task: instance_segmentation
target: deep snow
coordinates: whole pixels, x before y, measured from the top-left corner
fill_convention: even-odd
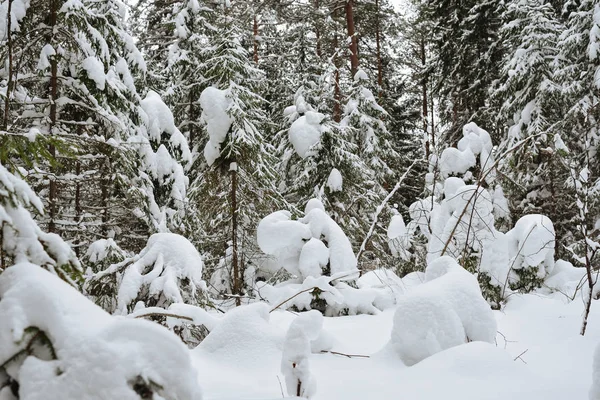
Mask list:
[[[591,385],[593,353],[600,337],[600,307],[593,307],[586,337],[578,335],[583,307],[580,298],[568,304],[563,295],[517,294],[510,297],[503,311],[493,311],[499,327],[495,345],[479,342],[465,344],[440,352],[411,367],[404,366],[397,356],[385,347],[390,339],[394,308],[390,308],[379,314],[324,318],[323,330],[334,337],[333,351],[370,357],[348,357],[327,353],[310,355],[310,369],[316,380],[316,393],[313,399],[394,399],[401,398],[414,400],[453,399],[505,399],[542,400],[586,399]],[[243,325],[235,328],[256,332],[239,336],[240,341],[231,342],[217,351],[209,351],[204,343],[191,352],[205,399],[277,399],[286,393],[285,380],[280,370],[281,351],[286,331],[295,317],[294,313],[278,310],[268,314],[268,321],[262,318],[246,319]]]

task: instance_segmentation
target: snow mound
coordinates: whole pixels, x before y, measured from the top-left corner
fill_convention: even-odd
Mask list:
[[[202,91],[200,98],[200,103],[202,110],[201,120],[206,124],[206,128],[209,135],[209,139],[204,149],[204,154],[207,164],[210,166],[219,158],[221,150],[220,146],[224,141],[233,122],[227,111],[231,105],[231,101],[228,97],[228,91],[224,90],[220,90],[214,87],[208,87]]]
[[[201,391],[198,385],[197,374],[192,365],[189,353],[180,340],[166,329],[152,322],[114,317],[100,309],[67,284],[38,266],[27,263],[21,263],[9,268],[0,275],[0,312],[3,322],[0,326],[0,365],[6,364],[5,372],[14,380],[18,381],[20,398],[31,400],[44,399],[140,399],[140,391],[148,392],[165,399],[202,399]],[[20,352],[24,352],[23,356],[9,360]]]
[[[255,303],[238,307],[228,312],[194,351],[200,358],[202,353],[208,353],[224,361],[238,364],[244,362],[252,364],[260,363],[260,360],[280,357],[283,340],[283,332],[269,324],[269,313],[270,307],[265,303]]]
[[[461,267],[451,257],[442,257],[428,265],[426,272],[426,283],[415,287],[405,296],[398,299],[398,307],[394,316],[391,345],[403,361],[408,365],[413,365],[438,352],[468,341],[482,341],[494,344],[496,333],[496,323],[493,313],[482,295],[476,278]]]

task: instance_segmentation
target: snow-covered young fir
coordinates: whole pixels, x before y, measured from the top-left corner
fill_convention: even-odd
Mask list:
[[[166,400],[375,399],[545,400],[600,399],[600,164],[598,160],[600,105],[600,2],[592,0],[371,0],[291,1],[193,0],[170,2],[103,0],[0,0],[0,400],[162,399]]]

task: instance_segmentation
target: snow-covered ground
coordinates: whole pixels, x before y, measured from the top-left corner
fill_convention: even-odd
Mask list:
[[[505,309],[494,312],[498,323],[496,346],[480,342],[473,342],[442,351],[411,367],[406,367],[387,346],[392,328],[394,309],[390,308],[379,314],[325,318],[323,329],[334,337],[332,351],[355,355],[350,357],[328,353],[310,355],[310,367],[317,384],[315,399],[452,399],[512,399],[543,400],[586,399],[591,385],[593,352],[600,336],[600,308],[594,303],[586,337],[579,336],[583,305],[579,299],[568,303],[556,295],[511,295]],[[293,313],[279,310],[266,315],[266,309],[254,304],[244,312],[245,318],[235,317],[221,323],[222,332],[215,330],[192,354],[205,399],[277,399],[286,394],[285,380],[280,370],[282,345],[287,329],[295,317]]]

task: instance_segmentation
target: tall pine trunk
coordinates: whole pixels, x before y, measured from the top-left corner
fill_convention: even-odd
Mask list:
[[[376,46],[377,68],[378,97],[381,99],[383,96],[383,67],[381,55],[381,34],[380,19],[379,0],[375,0],[375,4],[376,10],[375,20],[376,26],[375,25],[376,33]]]
[[[241,303],[240,295],[241,295],[242,278],[241,269],[239,263],[238,234],[238,221],[237,198],[237,166],[233,161],[230,165],[231,185],[230,199],[231,203],[232,236],[232,257],[233,283],[232,292],[236,297],[236,304],[238,307]]]
[[[345,7],[345,13],[347,29],[347,33],[350,39],[349,50],[350,48],[351,75],[354,76],[358,69],[359,60],[358,57],[358,46],[356,34],[355,29],[353,9],[353,0],[346,0]]]
[[[50,58],[51,72],[49,87],[50,113],[50,135],[53,135],[56,125],[58,117],[58,113],[56,101],[58,93],[58,66],[57,53]],[[49,192],[48,196],[49,210],[49,218],[48,231],[53,233],[56,232],[56,227],[58,188],[55,176],[51,173],[49,176]],[[46,42],[54,47],[53,40],[55,28],[57,24],[58,0],[50,0],[49,21],[49,31],[51,32]],[[49,151],[53,160],[56,156],[56,149],[54,145],[49,145]]]

